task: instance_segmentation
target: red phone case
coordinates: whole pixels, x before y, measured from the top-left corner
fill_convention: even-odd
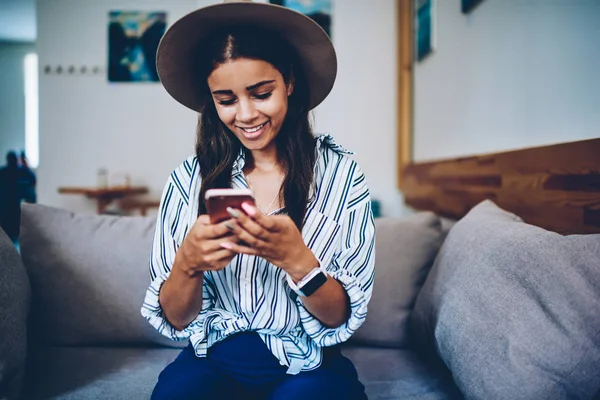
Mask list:
[[[255,203],[254,198],[249,195],[220,195],[218,196],[213,196],[207,199],[207,211],[209,215],[211,223],[213,224],[232,218],[227,211],[228,207],[241,210],[242,203],[246,202],[254,205]]]

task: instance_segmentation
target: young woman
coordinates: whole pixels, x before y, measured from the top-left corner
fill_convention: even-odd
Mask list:
[[[333,85],[337,69],[335,51],[326,33],[309,18],[283,7],[249,1],[230,1],[191,12],[173,25],[164,36],[158,49],[157,68],[164,87],[176,100],[199,113],[196,154],[182,163],[170,176],[163,193],[150,263],[151,282],[141,313],[161,333],[175,340],[189,339],[190,345],[160,374],[152,399],[363,399],[367,397],[351,362],[342,355],[337,345],[347,340],[365,320],[372,289],[374,270],[374,226],[368,189],[361,169],[330,136],[312,136],[308,113],[327,96]],[[229,209],[230,220],[211,225],[203,198],[209,188],[251,188],[257,205],[244,204],[238,209]]]

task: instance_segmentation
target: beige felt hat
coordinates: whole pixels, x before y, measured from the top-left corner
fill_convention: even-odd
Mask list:
[[[194,85],[194,53],[202,39],[219,27],[242,25],[262,27],[281,34],[286,41],[294,47],[302,63],[310,93],[309,100],[311,110],[324,100],[332,89],[337,74],[337,58],[332,42],[324,30],[315,22],[305,15],[281,6],[265,3],[257,3],[250,0],[226,0],[222,3],[201,8],[186,15],[175,22],[166,32],[160,42],[157,52],[157,69],[160,80],[168,93],[180,103],[195,111],[200,110],[201,98]]]

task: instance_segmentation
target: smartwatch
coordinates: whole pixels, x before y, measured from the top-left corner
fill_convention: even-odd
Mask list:
[[[310,272],[301,280],[297,284],[293,282],[292,278],[287,274],[287,281],[291,289],[295,292],[302,297],[308,297],[321,287],[327,280],[327,275],[320,267],[316,267]]]

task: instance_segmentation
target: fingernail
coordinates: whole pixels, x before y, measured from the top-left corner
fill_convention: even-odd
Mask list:
[[[224,225],[230,230],[234,230],[235,228],[233,224],[231,222],[227,221],[228,222],[224,222]]]
[[[238,211],[230,207],[227,207],[227,212],[234,218],[238,218],[240,215]]]
[[[241,206],[242,208],[248,215],[253,216],[256,214],[256,208],[247,203],[243,203]]]
[[[229,242],[224,242],[220,244],[221,246],[222,247],[226,249],[231,250],[232,248],[232,244]]]

